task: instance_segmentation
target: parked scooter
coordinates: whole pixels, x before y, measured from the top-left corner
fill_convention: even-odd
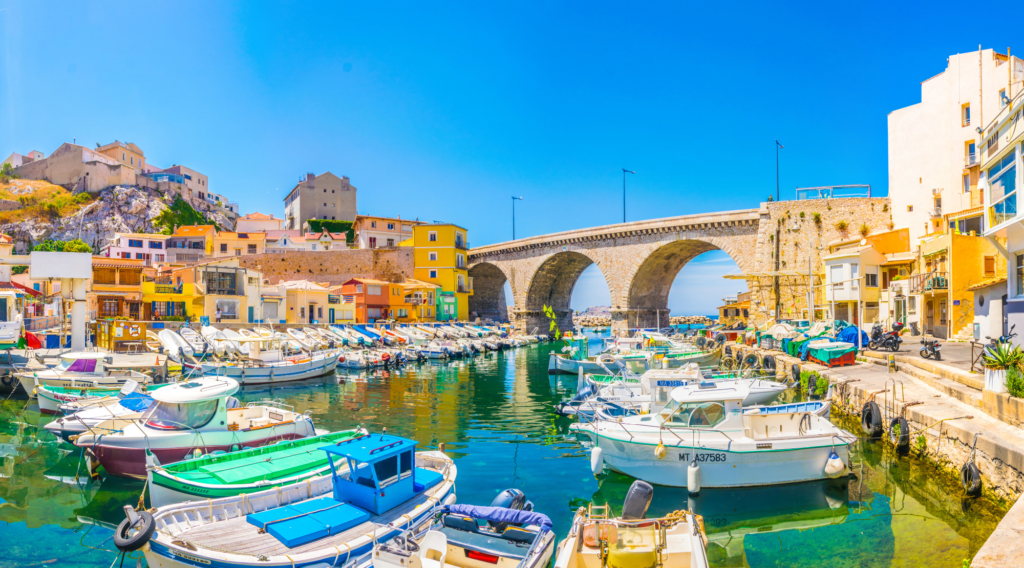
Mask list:
[[[985,347],[986,353],[991,356],[999,345],[1008,345],[1018,335],[1014,332],[1015,324],[1010,327],[1009,333],[1000,336],[998,339],[992,339],[991,336],[984,337],[989,340],[990,344]]]
[[[937,339],[928,340],[926,339],[922,339],[921,344],[920,355],[924,358],[933,359],[937,361],[941,360],[940,345]]]
[[[872,333],[869,342],[868,347],[873,350],[880,350],[885,349],[894,352],[898,351],[902,341],[899,333],[904,327],[904,323],[899,321],[893,324],[892,331],[883,333],[883,329],[881,324],[875,324],[872,329]]]

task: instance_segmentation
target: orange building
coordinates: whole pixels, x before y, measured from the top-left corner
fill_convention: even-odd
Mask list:
[[[389,319],[391,315],[390,289],[392,284],[384,281],[364,278],[353,278],[342,284],[342,294],[346,303],[353,303],[355,307],[355,319],[357,323],[373,323],[379,320]]]

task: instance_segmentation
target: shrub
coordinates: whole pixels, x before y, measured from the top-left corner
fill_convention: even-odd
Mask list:
[[[860,226],[859,231],[859,232],[862,237],[866,237],[870,232],[870,227],[865,223]]]
[[[849,226],[848,222],[844,220],[841,220],[835,224],[835,227],[839,232],[844,233],[848,230]]]
[[[812,216],[815,224],[820,225],[822,221],[821,215],[819,212],[815,212]]]
[[[805,218],[805,212],[801,211],[799,214],[799,216],[801,219]]]
[[[999,370],[1007,370],[1011,368],[1015,368],[1019,371],[1020,365],[1024,359],[1024,355],[1018,347],[1008,344],[999,344],[992,348],[987,348],[983,358],[983,364],[986,369]]]
[[[884,212],[888,212],[889,208],[889,205],[884,203],[882,211]]]
[[[1024,398],[1024,371],[1022,371],[1019,365],[1008,367],[1006,375],[1006,388],[1010,395],[1017,398]]]
[[[350,243],[354,242],[354,231],[352,222],[335,220],[323,220],[311,219],[307,221],[311,232],[316,233],[320,233],[324,230],[333,233],[346,233],[346,242]]]

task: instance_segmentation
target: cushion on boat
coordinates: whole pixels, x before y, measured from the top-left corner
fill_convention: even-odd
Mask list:
[[[416,468],[415,473],[415,478],[414,491],[419,492],[425,491],[440,483],[444,478],[443,474],[437,471],[420,468]]]
[[[327,455],[319,449],[319,445],[305,445],[298,447],[279,450],[205,465],[200,468],[202,472],[213,476],[221,482],[227,484],[243,484],[264,480],[281,478],[327,465]]]
[[[473,518],[461,516],[461,515],[448,514],[443,517],[443,526],[466,532],[479,532],[479,526]]]
[[[264,530],[286,546],[292,548],[331,535],[338,534],[369,520],[369,513],[349,503],[339,502],[329,497],[324,497],[283,506],[246,516],[247,522]]]

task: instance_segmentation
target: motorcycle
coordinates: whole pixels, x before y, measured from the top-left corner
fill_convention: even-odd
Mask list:
[[[990,356],[995,349],[1002,344],[1009,344],[1017,335],[1014,331],[1015,327],[1015,324],[1010,327],[1009,332],[1001,336],[997,339],[992,339],[991,336],[984,337],[989,340],[990,344],[986,346],[986,350]]]
[[[920,353],[921,357],[926,358],[933,359],[937,361],[941,360],[940,345],[937,339],[929,340],[923,338],[921,342],[922,346]]]
[[[875,324],[872,329],[872,333],[869,339],[868,347],[873,350],[879,350],[886,349],[893,352],[898,351],[902,341],[899,333],[904,327],[904,322],[897,322],[893,324],[892,331],[883,333],[883,327],[879,324]]]

